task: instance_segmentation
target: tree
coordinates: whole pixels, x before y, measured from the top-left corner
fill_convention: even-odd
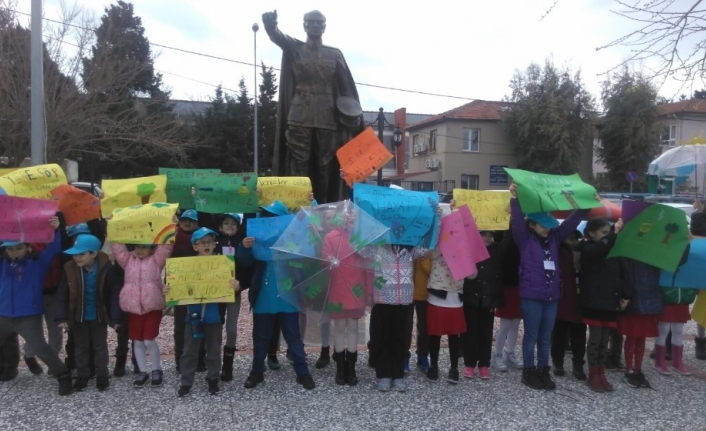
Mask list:
[[[629,184],[624,175],[633,171],[641,175],[646,171],[649,164],[659,152],[659,142],[654,129],[658,105],[657,90],[641,73],[631,72],[625,67],[621,73],[614,74],[612,78],[603,83],[602,100],[606,113],[602,120],[598,135],[602,143],[596,148],[598,159],[607,167],[609,187],[614,190],[628,190]],[[638,178],[637,189],[644,187],[644,176]]]
[[[266,175],[271,173],[277,121],[276,119],[277,115],[278,102],[274,98],[277,93],[278,87],[276,83],[277,79],[272,67],[268,68],[261,62],[261,82],[259,86],[258,124],[259,170],[261,175]]]
[[[533,62],[524,73],[516,71],[510,85],[512,94],[504,99],[509,103],[502,113],[502,124],[509,136],[517,144],[518,167],[529,171],[558,174],[569,174],[577,172],[580,160],[583,154],[585,140],[592,131],[591,123],[594,117],[594,103],[593,98],[584,87],[581,81],[579,72],[573,75],[569,69],[557,70],[550,60],[546,62],[543,68]]]

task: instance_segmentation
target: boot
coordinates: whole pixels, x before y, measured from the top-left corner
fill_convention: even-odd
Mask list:
[[[599,367],[599,375],[600,381],[603,387],[606,392],[612,392],[614,391],[614,387],[610,384],[606,377],[605,372],[605,367],[604,365]]]
[[[24,357],[24,361],[25,363],[28,367],[31,373],[35,375],[39,375],[43,373],[43,368],[39,363],[36,358],[32,357],[33,358]]]
[[[538,390],[544,389],[544,385],[538,376],[536,367],[532,367],[523,369],[521,383],[533,389]]]
[[[556,376],[564,376],[565,374],[564,366],[563,363],[563,359],[561,362],[553,360],[552,359],[553,369],[553,374]]]
[[[584,363],[574,361],[573,364],[572,375],[578,380],[584,381],[588,379],[584,371],[583,364]]]
[[[59,396],[63,396],[71,394],[73,391],[72,380],[70,372],[66,371],[58,375],[57,379],[59,384]]]
[[[706,360],[706,337],[704,338],[700,338],[696,337],[695,340],[695,355],[696,359],[702,360]]]
[[[338,385],[344,385],[346,382],[346,366],[345,359],[346,361],[345,352],[333,352],[333,359],[336,364],[336,368],[335,383]]]
[[[663,375],[671,375],[671,373],[667,367],[665,362],[666,350],[666,346],[655,345],[655,360],[654,367],[657,372]]]
[[[227,382],[232,381],[233,377],[233,365],[235,349],[225,346],[223,353],[223,358],[222,369],[220,377],[222,381]]]
[[[322,369],[326,367],[330,364],[330,347],[328,346],[324,347],[322,346],[319,358],[318,359],[315,364],[316,369]]]
[[[347,351],[346,353],[346,357],[345,361],[346,365],[346,382],[349,386],[353,386],[357,385],[358,381],[356,374],[357,351],[353,352]]]
[[[589,372],[587,384],[590,389],[595,392],[605,392],[605,389],[601,381],[600,374],[600,370],[598,366],[589,366]]]
[[[420,372],[425,373],[427,372],[430,366],[428,357],[426,355],[422,355],[418,354],[417,365],[420,371]]]
[[[683,363],[682,359],[683,359],[683,346],[672,345],[673,353],[672,368],[680,374],[687,376],[691,375],[691,373],[688,369]]]
[[[126,355],[118,355],[120,356],[116,356],[116,362],[114,367],[113,374],[116,377],[121,377],[125,376],[126,372],[125,365],[126,367]]]
[[[538,376],[543,386],[543,389],[548,390],[556,390],[556,384],[552,379],[550,373],[550,369],[549,365],[537,370]]]

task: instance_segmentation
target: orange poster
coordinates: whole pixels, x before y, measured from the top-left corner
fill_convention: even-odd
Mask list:
[[[59,210],[64,215],[67,225],[71,225],[91,220],[98,219],[100,215],[100,200],[96,197],[75,187],[66,184],[59,186],[51,191],[52,198],[59,201]]]
[[[378,138],[370,127],[368,128],[343,146],[337,150],[336,154],[342,170],[345,175],[345,180],[350,188],[354,182],[364,182],[366,178],[374,172],[380,169],[394,157]]]

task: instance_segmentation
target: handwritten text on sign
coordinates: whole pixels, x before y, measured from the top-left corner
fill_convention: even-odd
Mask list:
[[[153,202],[167,202],[167,197],[165,192],[166,188],[167,179],[165,175],[154,176],[128,179],[108,180],[103,180],[102,184],[102,188],[104,196],[101,202],[102,215],[106,216],[113,213],[116,208],[121,208]]]
[[[258,180],[258,187],[260,190],[259,205],[266,206],[277,200],[281,201],[284,204],[290,209],[297,210],[302,207],[310,206],[309,196],[312,192],[312,188],[310,179],[306,177],[260,177]]]
[[[509,209],[510,199],[510,193],[502,191],[483,191],[460,189],[453,189],[453,198],[456,202],[456,207],[468,206],[479,230],[508,230],[510,217]]]
[[[380,169],[394,157],[380,141],[373,131],[369,126],[368,128],[335,152],[342,170],[345,175],[345,180],[350,188],[354,182],[364,182],[367,177],[374,172]]]
[[[235,277],[232,261],[225,256],[219,255],[215,256],[203,256],[168,259],[166,265],[166,283],[170,289],[166,296],[167,306],[180,305],[214,303],[231,303],[235,301],[235,292],[230,285],[231,279]]]
[[[0,177],[0,188],[4,189],[5,193],[9,195],[42,199],[51,199],[51,190],[62,184],[67,184],[67,180],[63,170],[58,164],[48,164],[24,168],[20,168]]]
[[[562,210],[588,209],[600,207],[601,203],[595,199],[596,189],[592,186],[582,181],[578,174],[568,175],[555,175],[538,173],[516,169],[504,168],[516,184],[519,203],[524,214]]]
[[[166,191],[167,197],[167,202],[172,203],[178,203],[182,209],[189,209],[194,208],[194,200],[192,194],[192,187],[195,187],[196,179],[206,174],[217,174],[221,172],[220,169],[186,169],[164,168],[159,168],[159,175],[166,175],[167,179]]]
[[[108,222],[107,235],[109,241],[117,243],[130,244],[163,244],[172,242],[175,235],[175,226],[172,221],[179,204],[153,203],[149,204],[116,209]]]
[[[255,239],[252,249],[253,255],[255,259],[263,261],[268,261],[272,260],[272,253],[270,249],[277,241],[285,230],[295,218],[295,215],[285,215],[287,216],[269,217],[250,219],[247,222],[247,234]]]
[[[64,184],[51,191],[52,199],[59,201],[59,210],[64,216],[67,226],[100,218],[100,200],[93,195],[70,185]]]
[[[58,208],[58,203],[54,201],[25,198],[4,195],[0,195],[0,241],[16,241],[32,243],[47,243],[53,241],[55,232],[48,222],[56,213]]]
[[[195,182],[196,195],[194,199],[196,211],[219,214],[229,212],[252,213],[256,212],[258,207],[258,199],[256,189],[258,177],[256,173],[220,173],[216,174],[205,174],[198,177]]]

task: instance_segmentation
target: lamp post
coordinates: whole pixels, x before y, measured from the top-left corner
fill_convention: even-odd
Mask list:
[[[377,118],[378,138],[384,145],[383,136],[385,124],[386,123],[391,126],[393,125],[386,121],[382,106],[381,107],[378,114]],[[402,141],[402,132],[397,125],[393,134],[393,139],[392,141],[394,146],[393,150],[396,158],[397,154],[397,149],[400,145]],[[383,167],[380,167],[377,173],[377,185],[382,187],[383,179]]]
[[[254,35],[254,88],[253,92],[254,112],[254,167],[253,171],[258,174],[258,108],[257,85],[257,43],[256,34],[259,29],[259,25],[255,22],[252,27]]]

